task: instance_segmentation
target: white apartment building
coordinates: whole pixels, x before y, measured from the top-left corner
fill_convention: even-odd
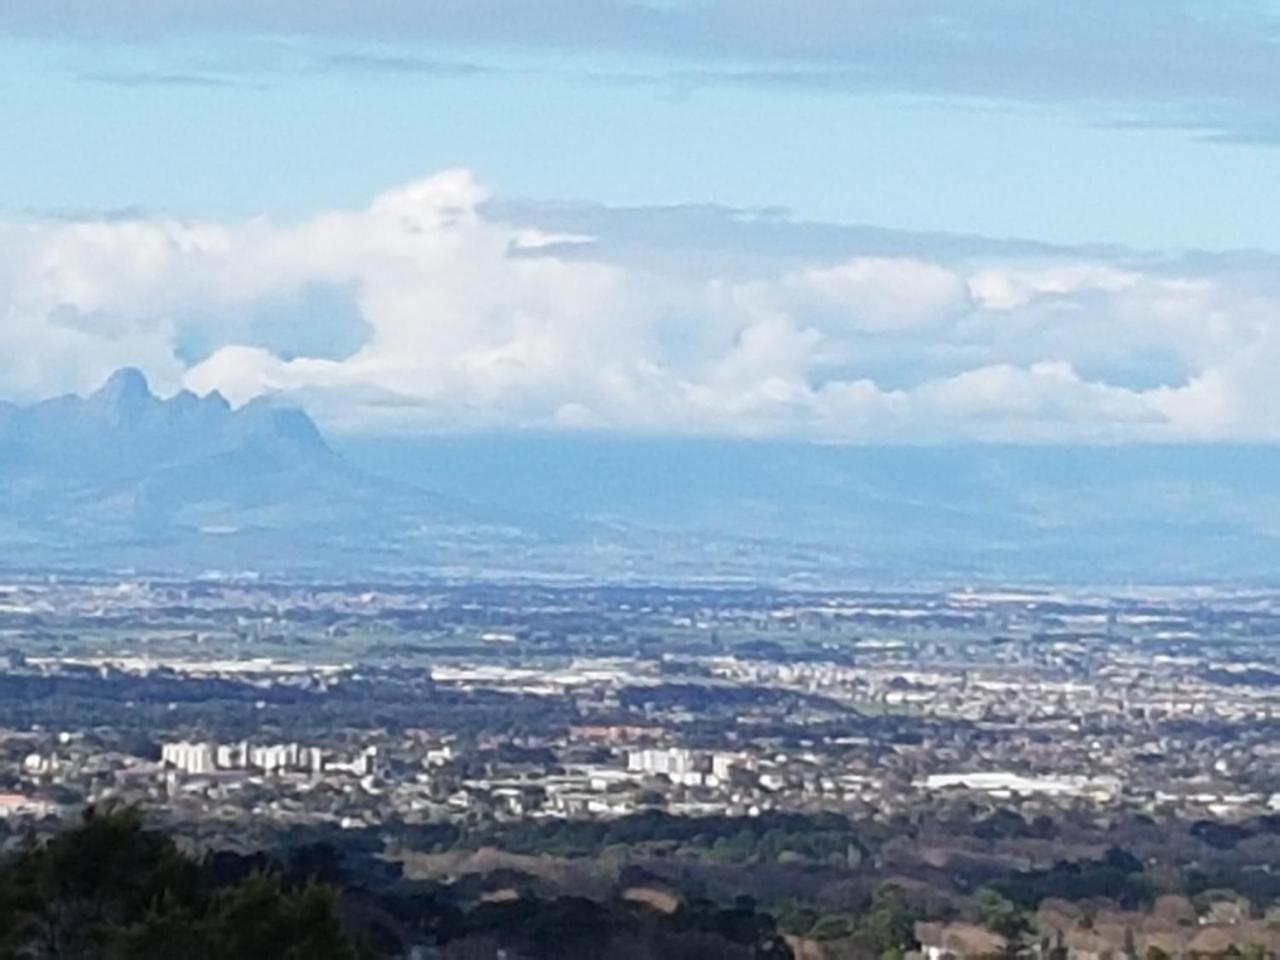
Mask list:
[[[217,767],[216,760],[216,746],[209,743],[195,743],[183,741],[178,743],[165,744],[162,748],[162,762],[186,773],[194,775],[213,773]]]

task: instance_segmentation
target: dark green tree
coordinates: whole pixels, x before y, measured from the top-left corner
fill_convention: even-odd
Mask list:
[[[0,959],[57,960],[238,960],[247,956],[292,960],[355,960],[357,953],[343,926],[337,895],[332,888],[313,883],[299,888],[286,887],[277,875],[258,872],[232,885],[215,888],[198,862],[180,851],[170,837],[146,827],[138,811],[131,809],[87,810],[81,823],[44,842],[29,839],[20,851],[0,862]]]
[[[881,955],[894,950],[905,952],[915,948],[914,925],[921,915],[910,902],[901,886],[891,883],[883,885],[875,891],[869,908],[859,925],[860,932],[866,937],[870,949]]]

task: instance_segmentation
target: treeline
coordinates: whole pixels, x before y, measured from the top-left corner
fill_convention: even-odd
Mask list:
[[[752,903],[723,907],[704,900],[691,900],[669,913],[615,900],[599,901],[576,897],[563,897],[548,901],[524,898],[480,905],[459,919],[458,935],[444,937],[443,954],[447,959],[500,956],[499,949],[514,957],[554,960],[792,960],[793,955],[770,915],[757,911]]]
[[[200,857],[184,852],[169,834],[148,828],[136,809],[89,810],[81,823],[43,840],[32,836],[0,860],[0,960],[356,960],[406,956],[417,946],[447,960],[504,955],[534,960],[788,960],[792,956],[771,915],[745,900],[725,907],[706,900],[679,898],[666,910],[612,896],[475,898],[470,891],[443,884],[406,882],[392,866],[359,850],[345,851],[323,842],[248,854],[223,851]],[[355,854],[359,875],[350,875],[344,856]]]
[[[1112,847],[1099,860],[1082,862],[1060,862],[1048,869],[1019,872],[990,884],[990,888],[1021,909],[1031,910],[1044,900],[1052,898],[1075,902],[1102,899],[1108,900],[1126,909],[1135,909],[1150,904],[1157,891],[1150,878],[1145,874],[1142,862],[1126,851]]]
[[[915,923],[924,918],[923,912],[911,902],[902,887],[889,883],[877,888],[865,910],[857,912],[824,912],[811,905],[790,901],[781,904],[774,910],[780,928],[787,933],[820,942],[845,940],[857,956],[886,958],[894,960],[918,946],[914,932]]]
[[[250,957],[304,960],[355,960],[359,955],[341,920],[338,892],[327,884],[291,881],[279,873],[254,872],[231,883],[218,883],[201,862],[181,852],[169,836],[146,829],[135,810],[100,813],[89,810],[80,825],[43,842],[32,839],[0,864],[0,958],[101,958],[105,960],[146,960],[181,957],[190,960],[239,960]]]
[[[449,823],[411,828],[405,840],[416,849],[431,852],[494,847],[516,854],[591,857],[611,847],[637,847],[661,845],[698,849],[731,862],[770,861],[787,852],[812,861],[864,856],[866,847],[848,817],[833,813],[804,814],[768,811],[757,816],[717,816],[697,817],[675,816],[655,809],[612,820],[572,820],[519,821],[477,829]]]
[[[393,732],[421,726],[465,734],[564,729],[578,718],[572,702],[486,689],[467,691],[434,686],[420,673],[377,668],[323,692],[286,683],[261,684],[221,678],[185,679],[158,671],[144,677],[117,672],[64,671],[55,675],[0,674],[0,725],[7,728],[108,729],[129,732],[147,731],[153,736],[200,727],[219,739],[239,739],[270,728],[285,737],[309,735],[318,729],[355,729],[384,728]],[[183,704],[179,723],[170,707],[173,703]]]
[[[1024,870],[960,861],[941,868],[886,854],[887,845],[922,829],[960,831],[958,817],[928,825],[854,823],[843,815],[767,812],[755,817],[677,817],[655,810],[611,821],[528,821],[505,824],[390,824],[365,832],[310,825],[270,835],[258,853],[219,850],[196,856],[128,810],[88,811],[80,824],[47,837],[11,837],[0,861],[0,958],[64,958],[229,960],[242,957],[329,960],[404,956],[417,945],[446,960],[494,956],[499,949],[523,960],[659,960],[780,960],[789,956],[783,934],[834,944],[859,956],[895,957],[914,948],[915,922],[964,918],[1012,940],[1025,939],[1037,906],[1050,899],[1078,903],[1087,914],[1112,907],[1145,910],[1163,893],[1247,901],[1258,917],[1276,904],[1271,875],[1254,870],[1202,822],[1186,825],[1176,839],[1154,822],[1142,829],[1201,854],[1176,866],[1152,858],[1139,828],[1110,831],[1116,845],[1097,856]],[[591,885],[505,868],[449,881],[410,880],[383,852],[392,843],[427,851],[461,851],[493,847],[517,853],[608,859],[618,874],[591,873]],[[972,820],[1010,850],[1028,836],[1052,835],[1043,825],[997,814]],[[1249,834],[1238,846],[1268,840],[1275,819],[1261,818],[1236,827]],[[207,836],[226,845],[226,834],[210,826]]]

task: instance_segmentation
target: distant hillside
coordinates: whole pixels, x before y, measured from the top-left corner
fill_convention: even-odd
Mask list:
[[[1181,582],[1276,582],[1280,577],[1280,446],[828,446],[795,442],[549,435],[448,437],[422,441],[348,440],[338,447],[354,464],[449,494],[459,492],[514,512],[553,502],[592,522],[681,539],[684,557],[722,568],[876,583],[923,580],[1070,581],[1095,584]]]
[[[9,566],[26,563],[81,567],[139,566],[146,569],[340,569],[412,553],[427,562],[451,552],[455,540],[469,538],[476,529],[500,541],[503,531],[485,528],[465,501],[437,496],[368,475],[332,451],[306,413],[273,400],[259,400],[235,410],[217,392],[201,398],[184,391],[164,401],[153,394],[139,371],[122,369],[90,397],[64,396],[26,407],[0,406],[0,479],[6,494],[0,504],[0,544],[7,548]]]
[[[0,564],[6,567],[131,568],[152,571],[257,571],[345,577],[428,573],[685,580],[723,578],[877,584],[927,581],[1274,582],[1280,564],[1280,447],[829,447],[800,443],[608,437],[567,433],[327,441],[305,413],[273,398],[234,409],[220,395],[155,397],[139,372],[124,369],[89,397],[64,396],[26,407],[0,403]]]

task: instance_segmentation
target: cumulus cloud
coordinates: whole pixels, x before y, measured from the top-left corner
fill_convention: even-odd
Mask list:
[[[916,329],[946,322],[959,314],[968,305],[969,291],[963,278],[953,271],[935,264],[912,259],[868,257],[855,259],[833,266],[806,269],[786,279],[790,287],[825,303],[853,328],[866,332],[887,332]]]
[[[92,387],[120,364],[140,365],[162,389],[220,390],[237,404],[267,393],[289,394],[333,430],[378,431],[542,427],[815,438],[836,441],[1024,441],[1276,438],[1280,430],[1266,413],[1279,392],[1270,371],[1280,356],[1280,291],[1252,279],[1275,269],[1273,263],[1176,260],[925,238],[792,225],[794,243],[774,225],[762,245],[752,216],[727,216],[698,251],[671,255],[668,221],[646,248],[633,210],[619,215],[620,247],[607,210],[591,212],[592,233],[497,200],[471,172],[452,169],[388,191],[361,210],[328,212],[297,222],[186,222],[145,218],[0,224],[0,394],[21,400]]]

